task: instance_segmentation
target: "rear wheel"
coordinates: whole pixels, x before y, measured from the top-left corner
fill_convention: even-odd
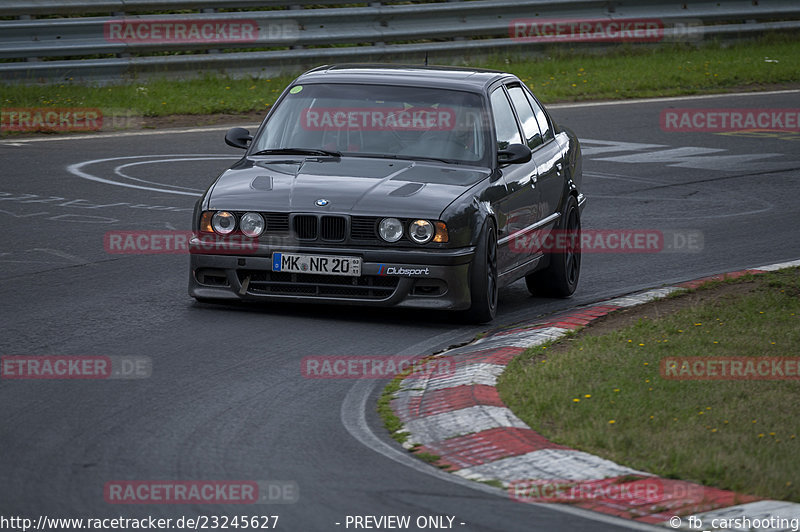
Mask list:
[[[493,320],[496,314],[498,298],[497,242],[497,237],[494,222],[488,218],[484,224],[470,271],[471,308],[465,312],[465,319],[472,323],[484,323]]]
[[[545,269],[530,274],[525,277],[527,287],[530,293],[537,296],[568,297],[573,294],[577,286],[580,274],[581,255],[580,248],[580,232],[581,228],[580,213],[577,202],[574,196],[570,195],[564,210],[563,222],[558,229],[567,233],[567,241],[572,243],[563,250],[555,250],[550,259],[550,263]]]

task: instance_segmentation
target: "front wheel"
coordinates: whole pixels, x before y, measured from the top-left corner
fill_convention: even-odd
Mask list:
[[[527,287],[530,293],[537,296],[568,297],[573,294],[577,286],[580,274],[581,255],[580,246],[580,234],[581,228],[580,213],[577,202],[574,196],[570,195],[564,210],[563,222],[559,229],[566,233],[567,239],[570,243],[566,249],[554,251],[550,259],[550,264],[544,269],[530,274],[525,277]]]
[[[465,313],[465,320],[471,323],[485,323],[493,320],[496,314],[498,298],[497,240],[494,223],[491,219],[487,219],[481,232],[480,238],[470,270],[470,282],[471,306]]]

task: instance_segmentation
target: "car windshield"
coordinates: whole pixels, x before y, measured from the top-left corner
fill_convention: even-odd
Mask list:
[[[273,150],[300,149],[322,150],[339,153],[345,156],[368,157],[372,156],[407,159],[444,161],[450,163],[488,166],[486,113],[482,98],[478,94],[452,90],[399,86],[341,84],[294,85],[273,111],[266,126],[254,141],[251,154]]]

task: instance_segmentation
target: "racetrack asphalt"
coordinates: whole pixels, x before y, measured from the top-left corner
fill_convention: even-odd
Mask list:
[[[617,530],[636,525],[545,506],[521,504],[473,486],[431,474],[392,454],[405,452],[388,437],[373,409],[382,382],[305,379],[300,372],[301,358],[314,355],[358,355],[427,354],[467,340],[487,327],[464,326],[445,315],[424,312],[299,305],[250,307],[211,306],[194,303],[186,293],[188,258],[184,255],[114,255],[106,252],[102,239],[109,230],[188,230],[194,198],[242,152],[224,146],[221,130],[67,139],[1,140],[0,214],[4,229],[0,238],[0,296],[3,302],[0,355],[93,355],[150,357],[153,375],[143,379],[95,381],[0,380],[0,449],[0,515],[64,517],[279,515],[279,530],[339,530],[351,515],[454,516],[454,528],[466,530]],[[580,288],[570,300],[553,300],[530,297],[522,282],[502,290],[497,327],[633,291],[800,257],[798,190],[800,151],[797,133],[759,135],[664,132],[659,127],[660,112],[671,107],[720,108],[793,108],[798,92],[716,96],[710,98],[552,108],[554,117],[577,132],[584,145],[584,191],[589,199],[583,218],[583,229],[657,229],[671,234],[702,234],[702,248],[684,252],[584,254]],[[298,483],[300,499],[292,505],[113,505],[103,500],[105,483],[128,480],[284,480]]]

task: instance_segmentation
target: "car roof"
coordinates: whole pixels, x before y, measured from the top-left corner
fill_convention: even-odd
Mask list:
[[[295,83],[350,83],[419,86],[475,91],[482,91],[497,80],[515,77],[511,74],[498,71],[466,67],[383,64],[343,64],[321,66],[306,72],[297,79]]]

